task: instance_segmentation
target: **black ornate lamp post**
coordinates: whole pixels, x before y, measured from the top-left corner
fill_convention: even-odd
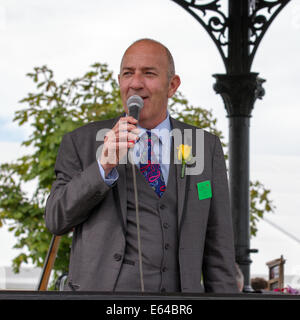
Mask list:
[[[236,259],[244,275],[244,291],[251,291],[250,278],[250,250],[249,187],[249,133],[251,112],[257,99],[261,99],[265,93],[262,84],[265,80],[258,77],[258,73],[251,72],[252,63],[258,47],[267,29],[278,14],[290,0],[228,0],[228,15],[221,11],[221,0],[172,0],[190,13],[206,30],[216,45],[223,60],[227,73],[212,75],[217,79],[213,89],[222,96],[229,121],[229,182],[231,206],[234,228]]]

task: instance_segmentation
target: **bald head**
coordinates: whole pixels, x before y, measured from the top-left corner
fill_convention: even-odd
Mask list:
[[[124,57],[133,46],[145,44],[151,44],[154,46],[160,47],[162,50],[162,54],[164,54],[166,58],[167,64],[167,76],[169,81],[172,79],[175,74],[175,67],[173,58],[171,53],[168,48],[161,43],[155,40],[146,38],[142,38],[144,39],[140,39],[132,43],[126,50],[123,56],[121,61],[120,70],[122,69],[122,65],[123,63]]]

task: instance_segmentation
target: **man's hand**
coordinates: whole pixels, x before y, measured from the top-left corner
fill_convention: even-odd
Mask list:
[[[133,148],[135,143],[138,139],[139,128],[138,130],[136,126],[138,121],[129,115],[128,117],[121,117],[114,127],[107,133],[104,140],[104,144],[100,158],[100,163],[103,168],[105,172],[106,177],[112,169],[117,166],[119,162],[127,153],[129,148]]]

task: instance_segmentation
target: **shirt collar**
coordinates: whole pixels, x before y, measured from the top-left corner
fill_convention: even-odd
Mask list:
[[[170,137],[171,125],[169,113],[167,110],[167,115],[165,119],[154,128],[152,129],[154,133],[158,135],[159,138],[161,143],[163,144],[169,140],[166,139]],[[141,131],[139,134],[139,138],[140,137],[145,133],[146,133],[146,129],[141,127],[138,123],[137,126]]]

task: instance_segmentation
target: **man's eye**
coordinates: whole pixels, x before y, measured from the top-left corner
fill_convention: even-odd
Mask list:
[[[128,71],[127,72],[123,72],[123,76],[127,76],[132,74],[132,72]]]

